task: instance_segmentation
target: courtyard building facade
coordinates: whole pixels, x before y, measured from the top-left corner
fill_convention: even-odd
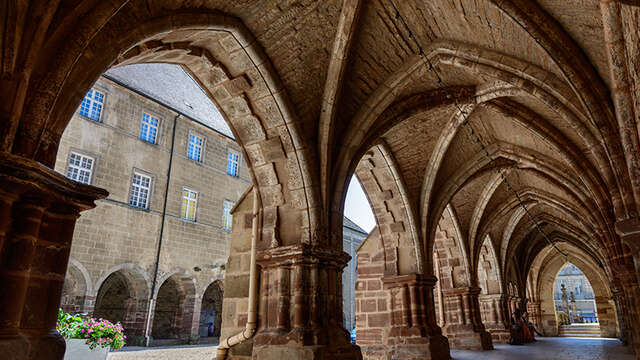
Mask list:
[[[63,310],[122,322],[129,338],[128,345],[184,343],[196,335],[203,339],[220,335],[223,283],[231,229],[231,208],[252,182],[239,147],[217,109],[191,77],[180,66],[167,64],[142,64],[107,71],[89,90],[62,137],[54,170],[78,182],[107,189],[110,193],[107,198],[97,201],[95,211],[83,214],[76,223],[61,303]]]

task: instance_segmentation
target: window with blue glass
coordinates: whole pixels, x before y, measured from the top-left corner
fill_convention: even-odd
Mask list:
[[[155,117],[146,113],[143,113],[142,118],[140,132],[140,137],[141,139],[155,145],[158,131],[159,120]]]
[[[96,121],[100,121],[101,112],[103,108],[105,95],[101,92],[94,89],[90,89],[84,98],[80,106],[79,113],[84,116],[91,119]]]
[[[234,176],[239,176],[239,153],[235,151],[231,150],[230,149],[228,153],[227,166],[227,174]]]
[[[201,137],[193,134],[189,134],[189,137],[187,153],[188,158],[200,162],[202,158],[202,152],[204,143],[204,139]]]

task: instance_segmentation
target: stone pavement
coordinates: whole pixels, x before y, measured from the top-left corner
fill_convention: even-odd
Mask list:
[[[211,344],[206,344],[202,345],[188,345],[174,346],[154,347],[150,348],[144,347],[126,347],[119,351],[109,353],[108,360],[211,360],[215,359],[217,345]]]
[[[538,342],[521,346],[512,346],[504,344],[494,344],[495,350],[487,351],[452,350],[451,353],[454,360],[511,360],[515,359],[532,360],[634,360],[633,354],[616,339],[584,338],[538,338]],[[120,351],[110,353],[108,359],[109,360],[214,360],[217,345],[207,345],[173,346],[148,348],[140,347],[128,347]]]
[[[495,350],[487,351],[452,350],[451,354],[454,360],[503,360],[501,359],[510,360],[516,359],[529,360],[553,360],[557,359],[568,360],[633,360],[634,358],[630,348],[623,346],[619,340],[606,338],[577,338],[557,337],[555,338],[538,338],[537,342],[521,346],[513,346],[505,344],[494,344]]]

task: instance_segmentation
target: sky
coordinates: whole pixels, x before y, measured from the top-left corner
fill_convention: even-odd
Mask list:
[[[369,203],[360,184],[355,176],[352,176],[347,193],[344,210],[343,214],[369,233],[376,225],[373,213]]]

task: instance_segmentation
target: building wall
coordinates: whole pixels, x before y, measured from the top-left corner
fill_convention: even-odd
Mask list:
[[[567,265],[558,275],[554,283],[554,302],[557,310],[562,304],[561,298],[562,294],[561,287],[563,283],[565,286],[567,295],[570,300],[570,293],[573,292],[576,304],[578,315],[583,316],[591,317],[597,314],[595,298],[594,292],[592,287],[586,276],[576,267],[573,265]]]
[[[140,292],[149,294],[152,282],[166,188],[174,119],[178,113],[102,77],[94,86],[107,94],[99,123],[76,113],[66,129],[59,148],[55,170],[65,175],[71,150],[94,157],[95,162],[91,184],[108,190],[110,194],[107,199],[98,202],[95,209],[84,213],[77,222],[71,252],[72,263],[66,277],[73,280],[62,298],[66,309],[91,311],[103,281],[115,270],[137,272],[143,284]],[[176,122],[174,154],[169,187],[162,250],[160,256],[157,292],[166,280],[175,275],[193,284],[183,288],[196,293],[184,295],[194,298],[197,308],[208,285],[224,276],[224,265],[229,252],[230,230],[223,228],[223,200],[235,202],[250,184],[250,174],[245,162],[241,159],[239,177],[226,175],[227,149],[241,150],[235,141],[181,115]],[[134,167],[148,174],[153,178],[148,210],[128,205]],[[158,117],[160,121],[157,145],[139,139],[140,123],[143,110]],[[181,220],[182,191],[185,186],[199,192],[196,221]],[[206,138],[201,164],[187,157],[187,138],[190,130]],[[194,324],[198,323],[200,309],[193,309]],[[197,324],[189,332],[198,333]]]
[[[354,329],[356,325],[355,316],[355,287],[357,279],[356,268],[357,261],[356,254],[356,250],[368,235],[347,227],[343,227],[343,250],[349,254],[352,257],[347,266],[344,270],[342,275],[343,299],[343,322],[345,329],[350,330]]]

